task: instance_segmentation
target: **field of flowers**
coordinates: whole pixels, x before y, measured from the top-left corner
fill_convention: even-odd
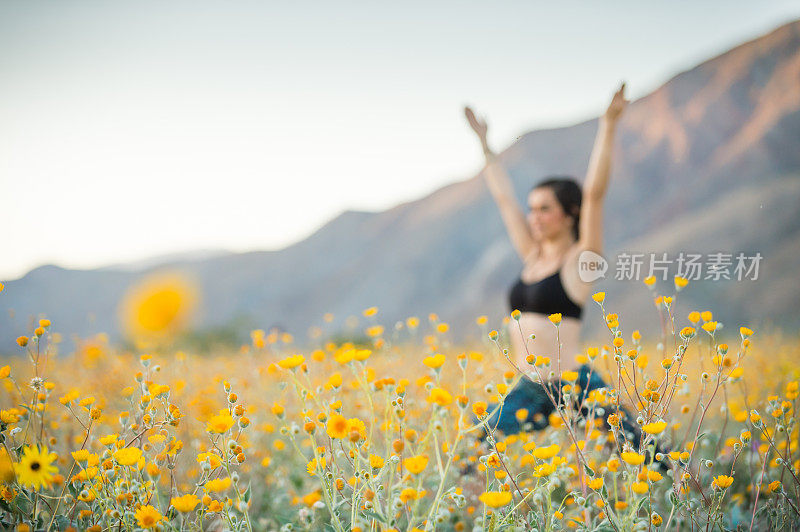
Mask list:
[[[481,315],[475,322],[485,341],[475,345],[453,345],[446,323],[432,315],[382,327],[378,308],[365,309],[360,325],[368,341],[358,344],[316,338],[317,348],[299,351],[288,333],[253,330],[250,343],[238,350],[206,356],[179,350],[174,335],[189,323],[194,296],[186,283],[162,279],[143,283],[124,301],[121,313],[136,349],[111,345],[103,335],[82,339],[76,352],[62,352],[58,324],[46,319],[47,308],[17,344],[19,355],[1,362],[0,527],[21,530],[563,530],[795,530],[800,528],[800,461],[796,412],[800,390],[800,340],[751,330],[747,324],[717,324],[711,311],[681,310],[679,293],[688,283],[680,277],[661,295],[653,278],[645,280],[663,322],[663,334],[650,340],[625,327],[625,317],[614,314],[613,294],[595,293],[593,301],[602,308],[609,336],[577,356],[610,385],[581,394],[576,371],[561,374],[560,400],[545,429],[504,436],[486,422],[525,371],[545,382],[556,377],[557,362],[530,353],[527,368],[516,367],[507,352],[509,335],[521,334],[514,314],[496,325]],[[623,427],[626,410],[643,435],[639,440]],[[552,315],[552,327],[559,327],[560,315]]]

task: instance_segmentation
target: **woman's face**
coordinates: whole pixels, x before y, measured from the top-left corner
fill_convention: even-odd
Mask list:
[[[548,187],[532,189],[528,197],[529,211],[527,215],[528,224],[534,236],[538,239],[555,239],[565,232],[571,232],[574,220],[564,212],[552,189]]]

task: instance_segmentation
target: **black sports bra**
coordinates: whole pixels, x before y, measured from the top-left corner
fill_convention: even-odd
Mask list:
[[[582,307],[573,302],[566,293],[560,278],[560,270],[537,282],[530,284],[524,283],[520,277],[509,293],[509,303],[512,311],[516,309],[522,312],[533,312],[547,315],[559,313],[567,317],[581,318]]]

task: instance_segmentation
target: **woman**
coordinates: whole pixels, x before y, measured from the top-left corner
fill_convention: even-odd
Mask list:
[[[485,178],[489,189],[497,204],[513,246],[523,263],[520,277],[512,287],[509,296],[511,310],[521,310],[519,322],[523,333],[512,332],[512,355],[517,367],[535,374],[526,360],[528,354],[549,356],[556,374],[571,370],[579,370],[580,377],[578,383],[584,392],[606,385],[596,374],[591,374],[585,365],[579,368],[574,356],[580,353],[580,336],[582,308],[590,296],[591,284],[581,281],[578,272],[579,255],[586,250],[602,255],[603,204],[608,184],[616,125],[628,102],[624,96],[624,82],[614,96],[600,121],[585,180],[581,188],[574,179],[559,177],[546,179],[533,187],[527,198],[529,210],[526,216],[516,199],[510,178],[487,144],[487,124],[477,119],[471,109],[467,107],[465,113],[470,125],[478,136],[486,156]],[[554,409],[542,386],[524,378],[506,399],[502,411],[490,419],[490,424],[508,434],[518,432],[521,428],[514,413],[522,407],[528,411],[528,418],[522,421],[538,429],[547,425],[547,417]],[[556,312],[563,316],[557,331],[548,317]],[[561,387],[554,385],[550,388],[557,394]],[[535,334],[535,341],[528,340],[531,334]],[[562,347],[557,349],[557,337]]]

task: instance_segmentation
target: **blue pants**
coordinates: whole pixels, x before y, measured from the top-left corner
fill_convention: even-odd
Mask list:
[[[519,433],[525,424],[530,424],[534,430],[541,430],[549,425],[548,418],[555,408],[543,385],[532,381],[524,376],[509,393],[504,402],[502,409],[494,413],[486,424],[490,427],[499,430],[507,435]],[[579,369],[579,377],[576,383],[581,387],[579,402],[584,400],[589,391],[607,386],[596,372],[591,372],[590,366],[582,365]],[[561,402],[561,388],[568,383],[558,380],[546,384],[554,398]],[[520,422],[515,414],[521,409],[527,410],[527,416]],[[489,411],[493,410],[497,405],[489,405]]]

